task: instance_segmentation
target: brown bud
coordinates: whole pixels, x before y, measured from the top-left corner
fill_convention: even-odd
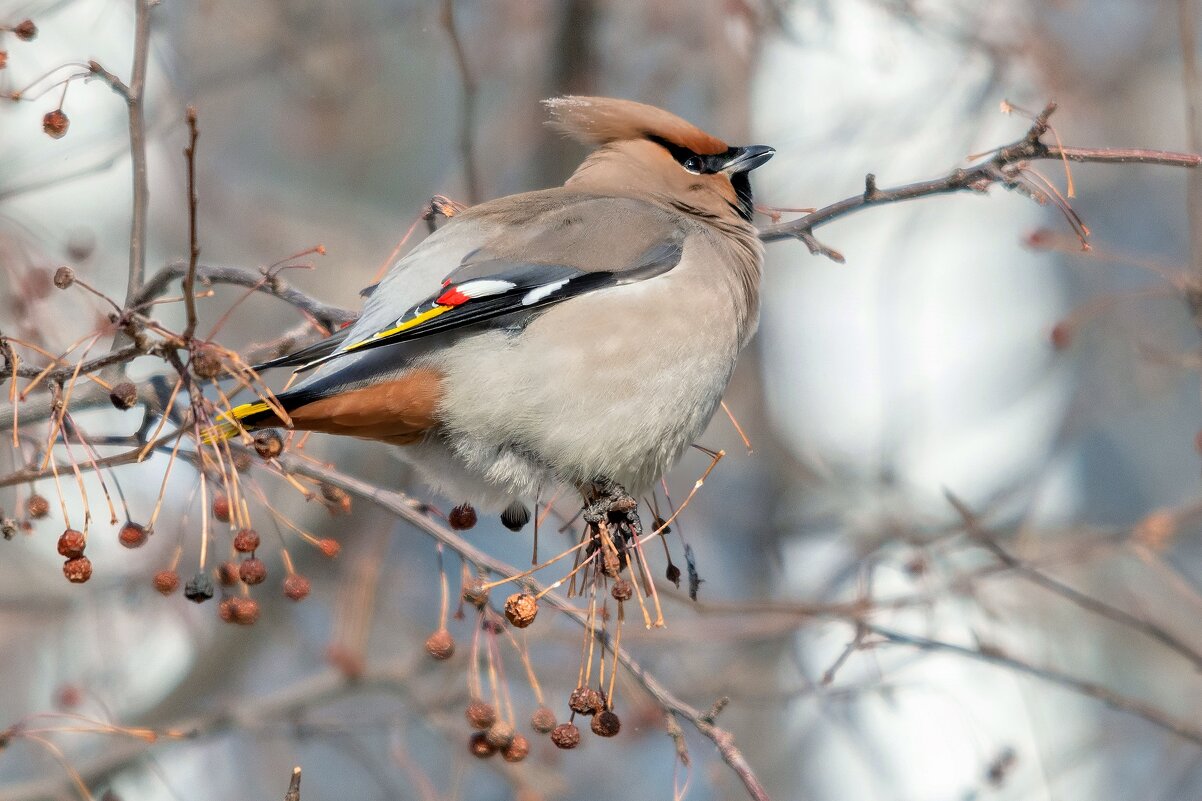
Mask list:
[[[531,726],[534,731],[544,734],[553,730],[557,724],[556,714],[549,708],[545,706],[541,706],[535,710],[531,718]]]
[[[462,590],[462,599],[466,602],[474,606],[478,609],[483,609],[487,603],[488,597],[488,591],[484,586],[484,581],[478,578],[473,580],[470,584],[464,586]]]
[[[618,601],[629,601],[633,596],[633,586],[631,582],[623,578],[618,578],[611,588],[611,596]]]
[[[478,518],[474,507],[469,504],[465,503],[453,508],[448,516],[448,522],[451,528],[455,530],[467,530],[472,528],[476,525]]]
[[[179,574],[173,570],[161,570],[154,575],[153,580],[153,585],[156,591],[165,596],[170,595],[178,589],[180,582]]]
[[[68,529],[63,532],[58,541],[57,546],[58,553],[62,556],[68,559],[74,559],[83,556],[86,545],[86,539],[83,533],[77,530],[72,529]]]
[[[131,549],[140,547],[145,544],[150,533],[148,529],[141,525],[131,521],[127,521],[122,527],[119,532],[118,537],[120,544],[127,548]]]
[[[620,728],[620,720],[616,714],[608,710],[604,710],[593,717],[590,728],[596,734],[603,737],[612,737],[618,735]]]
[[[513,763],[519,762],[525,759],[529,752],[530,748],[529,741],[522,734],[514,734],[508,745],[503,748],[502,752],[502,756],[505,761]]]
[[[258,620],[260,613],[260,608],[258,602],[252,598],[244,597],[233,597],[232,602],[233,622],[239,625],[252,625]]]
[[[510,723],[503,721],[496,721],[489,727],[485,733],[489,743],[498,749],[502,749],[508,746],[512,741],[515,734],[514,728]]]
[[[25,19],[14,27],[12,30],[18,39],[26,42],[31,41],[37,36],[38,30],[34,22],[30,19]]]
[[[64,563],[63,572],[68,581],[75,583],[83,583],[88,581],[92,574],[92,565],[90,559],[84,556],[69,559]]]
[[[581,686],[573,690],[569,698],[569,707],[578,714],[585,715],[592,715],[604,708],[604,702],[598,691],[588,687]]]
[[[454,654],[455,644],[453,637],[447,629],[441,628],[430,635],[425,642],[425,648],[431,657],[438,660],[445,660],[450,658]]]
[[[265,580],[267,573],[266,568],[262,560],[254,557],[250,557],[242,561],[239,567],[239,575],[242,581],[249,585],[257,585]]]
[[[238,531],[233,540],[233,546],[236,551],[242,553],[253,553],[260,545],[260,537],[254,529],[246,528]]]
[[[504,609],[506,617],[512,625],[518,628],[526,628],[533,622],[538,612],[538,603],[536,598],[528,593],[515,593],[507,598]]]
[[[114,407],[120,410],[128,410],[138,403],[138,395],[136,386],[130,382],[122,382],[114,386],[109,396],[110,400]]]
[[[470,702],[465,711],[465,716],[472,727],[482,731],[486,730],[496,722],[496,711],[492,705],[477,699]]]
[[[26,511],[29,517],[35,519],[40,519],[44,518],[48,515],[50,508],[49,502],[45,497],[38,494],[34,494],[29,497],[26,503]]]
[[[556,727],[551,733],[551,740],[557,747],[565,750],[574,748],[579,745],[581,737],[579,729],[573,723],[564,723]]]
[[[54,109],[43,116],[43,130],[45,134],[56,140],[64,137],[68,130],[70,121],[66,114],[60,109]],[[68,282],[65,286],[58,283],[58,274],[56,273],[56,284],[60,289],[64,289],[71,284]],[[69,268],[60,268],[59,272],[65,270],[69,270]]]
[[[68,266],[60,266],[55,272],[53,278],[54,285],[60,290],[64,290],[72,286],[75,281],[75,277],[73,269]]]
[[[497,748],[488,742],[487,738],[484,732],[477,731],[473,733],[469,739],[469,751],[475,756],[482,759],[490,757],[497,752]]]
[[[294,601],[299,601],[307,597],[311,589],[310,580],[298,574],[293,574],[286,577],[284,584],[284,592],[285,596]]]
[[[337,541],[332,539],[327,538],[319,540],[318,547],[325,556],[332,558],[336,557],[340,553],[341,547]]]
[[[266,430],[255,433],[254,438],[254,448],[260,457],[264,459],[271,459],[279,456],[283,449],[283,441],[280,435],[275,430]]]

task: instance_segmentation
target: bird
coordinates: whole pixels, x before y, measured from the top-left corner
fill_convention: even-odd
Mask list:
[[[304,378],[272,399],[243,404],[225,412],[214,437],[231,437],[244,430],[284,426],[395,444],[430,486],[449,498],[501,514],[503,524],[518,531],[531,516],[525,502],[561,488],[580,492],[585,502],[625,508],[672,467],[701,434],[719,406],[739,355],[758,325],[763,248],[752,221],[754,206],[748,174],[776,153],[768,145],[732,146],[666,110],[627,99],[565,95],[544,101],[555,129],[593,149],[562,186],[502,197],[461,210],[396,263],[369,293],[357,322],[314,345],[257,366],[257,370],[288,366]]]

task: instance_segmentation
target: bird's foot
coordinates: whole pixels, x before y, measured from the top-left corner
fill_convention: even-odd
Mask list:
[[[617,536],[617,540],[624,543],[642,535],[642,526],[638,511],[638,501],[632,496],[618,483],[608,479],[602,479],[592,483],[584,492],[586,501],[582,516],[590,526],[596,527],[604,522]]]

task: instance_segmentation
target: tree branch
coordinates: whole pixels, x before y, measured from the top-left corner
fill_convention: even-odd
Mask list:
[[[997,182],[1009,188],[1020,187],[1019,179],[1025,163],[1033,160],[1064,159],[1079,162],[1154,164],[1169,166],[1194,168],[1202,164],[1202,155],[1143,149],[1100,149],[1046,145],[1040,138],[1049,131],[1048,121],[1057,104],[1049,103],[1036,119],[1024,138],[998,149],[988,158],[968,168],[957,168],[942,177],[886,189],[877,188],[875,175],[866,176],[864,192],[821,208],[798,219],[765,227],[760,230],[760,237],[765,243],[792,238],[804,242],[811,251],[842,263],[842,255],[818,242],[813,233],[815,228],[867,207],[895,203],[930,196],[968,191],[982,193]]]

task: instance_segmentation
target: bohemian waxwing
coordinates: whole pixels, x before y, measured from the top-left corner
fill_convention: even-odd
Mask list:
[[[529,516],[521,502],[566,485],[595,500],[599,486],[611,497],[637,497],[674,464],[703,430],[718,407],[739,353],[756,329],[763,249],[751,221],[753,202],[747,173],[775,154],[769,146],[733,147],[664,110],[631,101],[593,97],[564,97],[546,101],[558,129],[595,148],[562,187],[505,197],[465,209],[399,261],[371,293],[357,322],[333,337],[261,367],[290,366],[312,374],[277,398],[296,428],[396,443],[426,479],[453,500],[505,511],[505,524],[519,528]],[[232,435],[238,425],[251,429],[282,425],[266,402],[239,405],[228,414],[221,435]]]

